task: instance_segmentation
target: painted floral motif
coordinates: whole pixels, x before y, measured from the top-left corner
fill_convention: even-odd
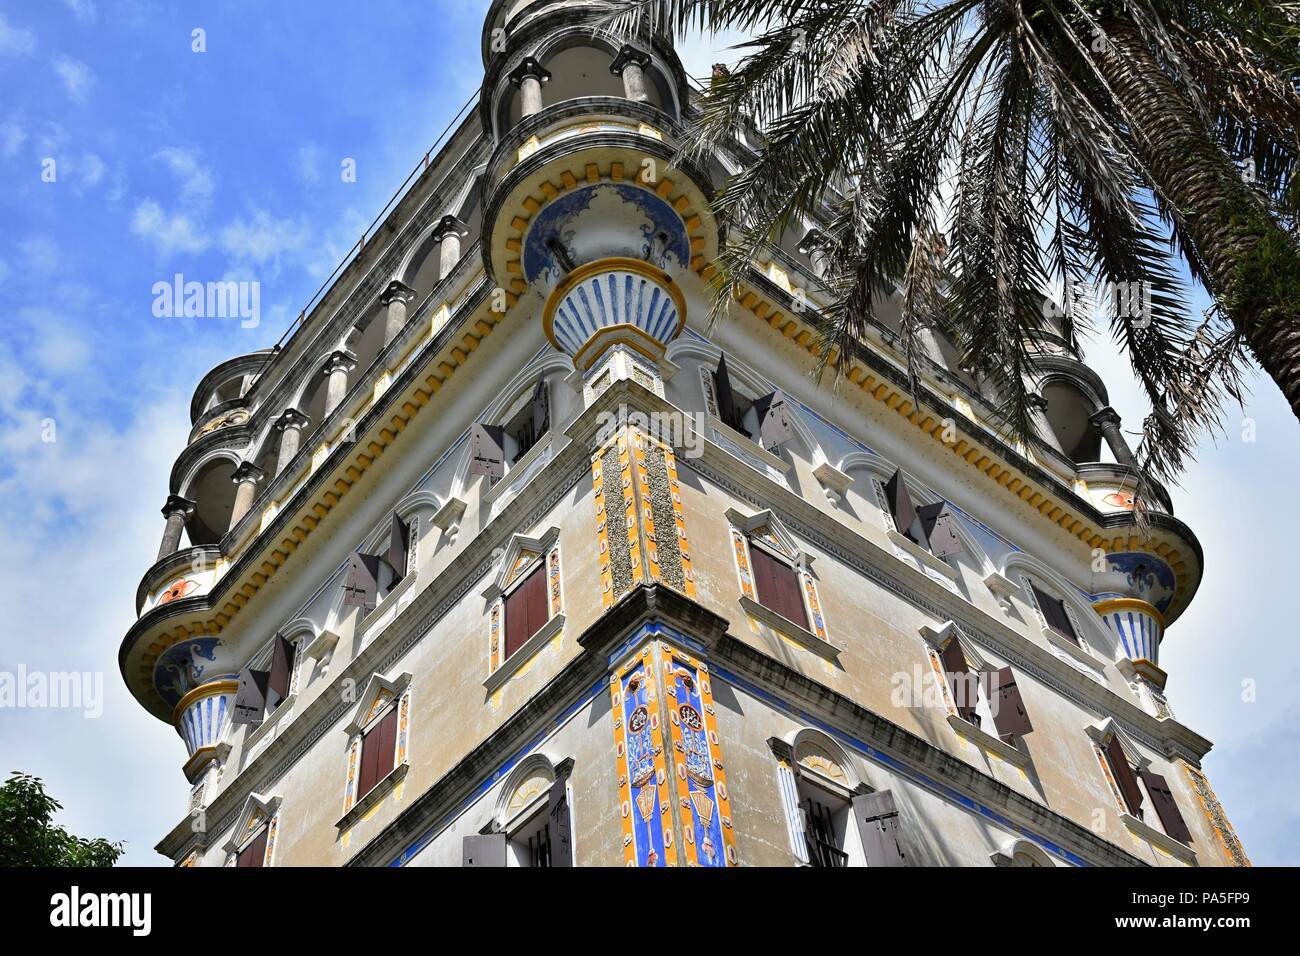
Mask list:
[[[197,582],[190,579],[181,579],[169,584],[158,599],[158,605],[163,605],[184,597],[193,592],[199,586]]]
[[[627,866],[657,867],[674,865],[676,861],[670,803],[667,797],[665,762],[653,673],[652,651],[648,649],[611,680],[616,753],[619,764],[620,813],[624,836],[624,856]]]

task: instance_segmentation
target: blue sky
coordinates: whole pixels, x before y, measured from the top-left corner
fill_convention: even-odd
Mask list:
[[[487,2],[209,2],[183,5],[149,0],[0,1],[0,423],[0,668],[102,673],[102,717],[49,709],[0,710],[0,774],[17,768],[42,776],[66,808],[59,820],[76,832],[127,840],[126,863],[163,864],[151,847],[184,811],[183,746],[173,729],[146,716],[120,685],[115,652],[132,619],[135,587],[157,551],[168,470],[187,437],[189,396],[200,375],[217,362],[273,343],[473,91],[482,74],[478,40]],[[1216,742],[1205,768],[1256,863],[1300,863],[1300,813],[1296,809],[1300,666],[1288,543],[1300,539],[1300,519],[1289,499],[1300,462],[1300,429],[1271,382],[1260,381],[1248,409],[1256,440],[1243,442],[1242,414],[1234,412],[1219,445],[1207,445],[1175,498],[1176,510],[1200,536],[1207,556],[1206,580],[1192,608],[1170,631],[1161,652],[1178,717]],[[247,279],[261,283],[261,323],[246,329],[236,320],[155,318],[152,287],[179,272],[196,280]],[[1088,349],[1120,412],[1135,426],[1143,411],[1132,378],[1107,342]],[[691,72],[703,75],[715,55],[698,39],[681,50]],[[341,181],[343,160],[356,160],[356,182]],[[205,30],[206,52],[192,52],[194,29]],[[1254,681],[1254,701],[1243,701],[1243,681]]]

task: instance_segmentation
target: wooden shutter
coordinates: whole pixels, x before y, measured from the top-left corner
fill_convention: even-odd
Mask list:
[[[1136,777],[1117,736],[1112,735],[1106,749],[1106,754],[1113,775],[1121,790],[1126,805],[1130,813],[1139,818],[1142,818],[1142,798]]]
[[[268,681],[267,706],[272,709],[276,708],[282,700],[289,695],[296,647],[278,633],[274,639],[272,661]]]
[[[770,555],[759,547],[750,547],[751,559],[759,603],[806,630],[809,625],[797,571],[784,562]]]
[[[984,685],[985,693],[995,726],[1001,736],[1021,736],[1033,730],[1011,668],[1005,667],[999,670],[985,672],[980,675]]]
[[[506,867],[506,833],[494,833],[466,836],[463,841],[462,867]]]
[[[941,659],[954,699],[954,703],[960,717],[968,722],[978,724],[979,719],[976,710],[977,692],[968,663],[956,637],[950,639],[941,652]]]
[[[263,867],[269,830],[266,826],[262,829],[245,848],[238,853],[236,867]]]
[[[852,809],[868,866],[885,867],[898,867],[914,865],[905,847],[906,838],[891,790],[884,790],[852,797]]]
[[[1140,775],[1167,835],[1185,844],[1192,843],[1192,837],[1180,812],[1166,781],[1162,776],[1150,771],[1144,770]]]
[[[916,543],[926,546],[923,530],[918,519],[918,515],[908,492],[903,471],[899,468],[885,485],[886,499],[897,531]]]
[[[371,610],[377,605],[378,598],[379,558],[373,555],[353,553],[349,558],[344,584],[343,606],[356,606]]]
[[[410,528],[395,511],[392,518],[389,547],[386,559],[394,574],[393,581],[394,585],[405,576],[407,569],[410,540]]]
[[[468,476],[485,475],[492,483],[504,476],[504,429],[500,426],[486,425],[479,422],[471,426],[470,437],[470,455]]]
[[[506,636],[504,657],[508,658],[516,651],[549,620],[545,568],[543,559],[523,582],[510,592],[505,601],[505,626]]]
[[[531,398],[532,430],[532,438],[534,443],[539,440],[549,430],[550,424],[548,387],[544,378],[540,378],[536,385]]]
[[[560,777],[554,781],[550,791],[548,805],[548,824],[551,837],[551,866],[568,868],[573,866],[569,808],[567,794],[567,777]]]
[[[393,770],[395,753],[398,706],[392,706],[384,716],[366,732],[363,738],[361,764],[357,794],[358,801]]]
[[[1080,643],[1066,611],[1062,600],[1046,594],[1035,585],[1031,584],[1031,588],[1047,623],[1050,628],[1075,643]]]
[[[956,518],[946,502],[936,502],[916,509],[926,543],[931,553],[940,558],[963,551],[964,547],[956,532]]]
[[[231,724],[259,724],[263,718],[269,686],[269,672],[245,667],[239,676],[239,685],[232,709]]]
[[[789,420],[785,395],[778,389],[768,395],[757,399],[753,405],[759,424],[759,436],[764,447],[770,448],[777,447],[793,438],[793,430]]]
[[[729,426],[739,431],[744,431],[736,411],[735,402],[726,366],[725,355],[720,357],[717,369],[714,373],[715,396],[717,401],[720,419]]]

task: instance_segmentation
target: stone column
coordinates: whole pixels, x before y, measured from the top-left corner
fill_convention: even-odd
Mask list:
[[[234,528],[250,510],[256,498],[256,485],[264,476],[264,472],[251,462],[245,461],[238,466],[233,473],[232,478],[237,487],[230,523],[230,528]]]
[[[528,117],[541,111],[543,106],[541,86],[551,78],[551,74],[534,57],[526,57],[508,76],[509,82],[521,91],[521,117]]]
[[[1030,396],[1031,405],[1033,410],[1031,416],[1034,422],[1038,436],[1044,443],[1067,459],[1069,458],[1068,454],[1062,449],[1054,431],[1051,426],[1047,414],[1048,401],[1040,394],[1035,393]]]
[[[186,522],[195,509],[195,503],[178,495],[169,495],[161,511],[166,520],[164,533],[156,561],[160,561],[169,555],[179,550],[181,535]]]
[[[459,219],[451,214],[441,218],[431,235],[434,241],[439,243],[439,280],[447,279],[459,260],[461,253],[461,240],[468,232],[466,225]]]
[[[650,55],[628,43],[621,47],[610,67],[611,73],[622,77],[626,99],[644,103],[648,98],[644,68],[651,63]]]
[[[1138,464],[1120,428],[1121,417],[1110,405],[1102,408],[1089,417],[1089,422],[1100,430],[1117,463],[1137,471]]]
[[[332,353],[326,360],[323,371],[328,377],[324,417],[328,418],[346,397],[348,390],[348,374],[356,367],[356,356],[348,350],[341,349]]]
[[[798,247],[799,252],[808,257],[814,273],[818,278],[824,278],[828,270],[829,264],[829,258],[826,248],[826,237],[819,229],[811,229],[805,234]]]
[[[386,309],[386,314],[384,338],[384,346],[390,344],[406,325],[408,313],[406,309],[415,296],[414,290],[397,280],[393,280],[379,300]]]
[[[294,408],[288,408],[275,420],[275,426],[281,433],[277,457],[276,476],[282,473],[298,452],[303,429],[308,425],[309,419],[305,414]]]

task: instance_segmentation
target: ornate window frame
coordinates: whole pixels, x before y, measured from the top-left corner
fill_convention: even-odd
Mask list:
[[[501,687],[525,664],[562,631],[565,622],[558,527],[552,526],[537,538],[515,533],[508,542],[494,576],[481,595],[488,604],[488,668],[483,684],[490,694]],[[504,657],[505,602],[510,593],[524,582],[533,571],[544,563],[547,579],[547,623],[537,630],[511,655]]]
[[[342,817],[335,826],[344,831],[379,802],[403,780],[409,768],[409,734],[412,674],[402,672],[391,678],[378,673],[372,674],[359,695],[350,720],[343,728],[348,740]],[[398,720],[392,769],[365,794],[356,794],[360,771],[362,743],[365,732],[386,716],[392,708],[397,708]]]
[[[814,557],[805,551],[770,508],[751,515],[744,514],[733,508],[726,511],[740,596],[739,601],[753,628],[763,625],[829,660],[836,660],[841,649],[830,640],[822,603],[819,596],[815,577],[811,569]],[[753,578],[751,550],[756,546],[792,567],[799,580],[801,597],[808,623],[806,628],[760,603]]]
[[[782,738],[769,738],[768,743],[776,762],[778,785],[791,851],[800,866],[811,866],[806,835],[806,824],[799,792],[801,782],[817,787],[848,803],[859,793],[868,792],[868,788],[859,775],[848,752],[830,736],[816,729],[804,727]],[[851,861],[849,865],[865,866],[864,851],[860,846],[853,847],[855,827],[846,819],[845,850]],[[802,753],[805,749],[813,752],[806,755]]]
[[[1019,572],[1021,594],[1035,613],[1039,629],[1045,639],[1052,647],[1057,648],[1094,670],[1101,670],[1105,664],[1105,659],[1099,653],[1072,604],[1072,597],[1060,583],[1041,573],[1028,568],[1021,568]],[[1060,601],[1079,643],[1072,642],[1047,624],[1046,617],[1034,592],[1035,586],[1043,593]]]
[[[223,845],[226,856],[225,867],[235,867],[239,853],[248,846],[264,829],[268,833],[262,866],[267,867],[272,866],[278,828],[279,810],[282,800],[279,796],[266,796],[253,791],[246,799],[230,836]]]
[[[1154,803],[1141,774],[1151,766],[1151,760],[1142,753],[1131,736],[1111,717],[1086,726],[1085,731],[1090,738],[1104,777],[1115,801],[1121,821],[1129,831],[1145,840],[1160,850],[1188,865],[1194,865],[1197,851],[1167,834],[1162,829],[1131,813],[1128,808],[1114,774],[1106,752],[1111,740],[1117,740],[1126,758],[1135,770],[1136,783],[1142,796],[1144,817],[1149,815],[1144,811]],[[1150,817],[1158,818],[1158,814],[1151,812]]]
[[[498,795],[490,831],[505,834],[507,843],[514,842],[520,830],[529,827],[536,819],[538,814],[550,812],[550,798],[553,787],[561,782],[564,786],[569,862],[561,865],[573,865],[575,854],[573,839],[574,830],[572,812],[573,800],[571,777],[574,762],[571,757],[555,762],[542,753],[534,753],[525,758],[512,770],[503,783]],[[556,832],[550,835],[553,844],[564,842]]]
[[[1008,868],[1029,866],[1056,867],[1057,863],[1053,859],[1042,847],[1032,841],[1022,838],[1009,838],[998,849],[989,855],[994,866]],[[1027,857],[1034,862],[1028,864],[1017,862],[1021,857]]]
[[[960,735],[970,739],[983,749],[990,751],[1015,766],[1024,767],[1029,763],[1029,755],[1024,751],[1004,741],[998,736],[961,716],[954,700],[941,654],[951,641],[957,641],[969,669],[973,672],[984,673],[997,669],[985,654],[955,622],[949,620],[936,629],[924,624],[918,630],[924,642],[927,658],[935,681],[940,690],[948,724]],[[976,689],[979,704],[991,718],[990,706],[982,680],[977,679],[970,682]]]

